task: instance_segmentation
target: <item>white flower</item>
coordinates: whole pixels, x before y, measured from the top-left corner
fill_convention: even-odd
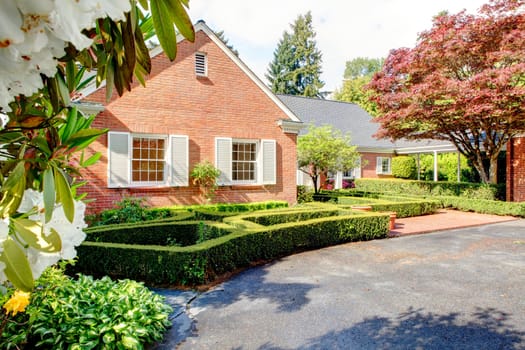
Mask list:
[[[38,278],[45,269],[63,259],[69,260],[76,257],[76,247],[82,243],[86,236],[82,229],[88,226],[84,221],[86,205],[80,201],[74,201],[75,211],[73,222],[69,222],[65,215],[62,205],[55,206],[51,220],[45,224],[45,215],[43,199],[43,193],[28,188],[24,193],[22,200],[18,209],[19,213],[32,213],[28,218],[43,225],[43,234],[47,236],[51,233],[51,229],[54,229],[60,237],[62,248],[60,252],[50,253],[43,252],[32,247],[26,248],[25,251],[33,274],[33,278]],[[0,241],[2,244],[9,232],[8,223],[10,222],[0,220]],[[0,282],[3,282],[1,274],[4,270],[0,265]]]
[[[52,77],[56,73],[57,59],[64,55],[64,49],[69,41],[78,49],[81,50],[91,45],[92,40],[84,35],[81,31],[94,27],[97,18],[108,16],[115,20],[124,19],[124,13],[130,11],[131,6],[129,0],[38,0],[1,0],[0,5],[0,107],[6,111],[10,110],[8,104],[18,95],[31,95],[43,86],[40,74]]]

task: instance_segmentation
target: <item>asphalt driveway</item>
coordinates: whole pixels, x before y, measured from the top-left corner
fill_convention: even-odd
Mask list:
[[[347,244],[290,256],[268,265],[248,270],[204,293],[164,291],[170,301],[181,306],[174,316],[174,327],[160,349],[347,349],[525,349],[525,219],[491,225],[366,242]]]

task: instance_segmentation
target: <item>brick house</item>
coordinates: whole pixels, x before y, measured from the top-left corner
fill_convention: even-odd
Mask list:
[[[150,206],[161,206],[194,204],[202,201],[198,187],[193,185],[189,176],[194,165],[203,161],[210,161],[221,171],[215,202],[244,202],[270,200],[284,200],[294,204],[296,200],[296,140],[302,123],[213,32],[203,21],[195,25],[196,37],[194,43],[179,39],[177,59],[171,63],[159,48],[152,50],[152,71],[146,82],[146,87],[135,84],[131,91],[120,97],[113,95],[110,101],[106,103],[104,86],[85,90],[80,107],[92,111],[100,111],[92,127],[108,128],[109,132],[91,145],[90,152],[101,152],[103,156],[98,163],[88,168],[83,174],[87,184],[82,188],[93,201],[87,207],[93,212],[114,207],[114,203],[126,197],[143,197]]]
[[[373,135],[378,131],[378,125],[372,121],[372,116],[356,104],[338,101],[307,98],[299,96],[278,95],[279,99],[286,105],[306,124],[312,124],[318,126],[329,125],[351,135],[351,143],[357,147],[357,151],[361,154],[359,167],[335,174],[331,174],[335,183],[335,188],[341,188],[344,180],[359,178],[391,178],[391,159],[397,155],[431,153],[435,154],[443,152],[457,152],[455,146],[447,142],[427,140],[415,141],[400,140],[394,142],[383,139],[378,140]],[[311,177],[298,170],[297,175],[297,183],[301,185],[311,185]],[[435,162],[435,174],[437,174],[437,162]],[[306,127],[301,133],[307,133]],[[320,185],[324,184],[322,179]]]

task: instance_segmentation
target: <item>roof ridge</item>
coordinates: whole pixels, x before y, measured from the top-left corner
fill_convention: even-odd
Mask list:
[[[351,102],[336,100],[330,99],[326,99],[314,98],[300,95],[280,94],[275,94],[278,96],[288,97],[305,99],[306,100],[314,100],[328,102],[344,104],[349,105],[354,105],[360,107],[358,104]]]

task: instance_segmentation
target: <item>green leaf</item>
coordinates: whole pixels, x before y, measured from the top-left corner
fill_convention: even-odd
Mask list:
[[[67,83],[69,92],[73,92],[75,90],[76,80],[76,71],[77,69],[74,60],[68,60],[66,63],[66,71],[65,69]]]
[[[90,166],[94,164],[101,158],[102,154],[99,152],[98,152],[94,154],[86,160],[81,160],[80,164],[82,167],[86,167]]]
[[[133,349],[137,348],[140,344],[140,343],[136,338],[129,336],[123,336],[121,340],[122,343],[126,348]]]
[[[187,39],[193,43],[195,39],[195,34],[193,26],[190,18],[187,13],[185,8],[181,5],[181,0],[167,0],[167,6],[169,7],[172,20],[175,24],[180,33]]]
[[[14,169],[9,176],[2,187],[3,196],[0,202],[0,217],[5,217],[14,213],[15,213],[19,206],[23,196],[25,189],[26,184],[25,167],[25,162],[21,161],[16,165]]]
[[[55,204],[56,198],[55,185],[55,181],[52,169],[47,167],[43,174],[43,193],[45,216],[45,222],[48,223],[52,216]]]
[[[102,130],[98,129],[91,128],[89,129],[84,129],[76,132],[67,139],[64,144],[71,148],[75,147],[77,150],[81,150],[90,145],[94,141],[101,135],[106,133],[107,129]]]
[[[3,244],[3,251],[0,255],[0,259],[5,265],[5,273],[10,282],[18,289],[25,291],[30,291],[33,289],[34,285],[33,275],[28,261],[23,249],[12,239],[9,236]]]
[[[151,12],[156,33],[162,48],[172,62],[175,58],[177,50],[177,43],[174,25],[172,22],[172,17],[169,12],[170,10],[167,4],[167,0],[151,0],[150,3]]]
[[[52,253],[60,251],[62,248],[62,244],[60,236],[53,228],[48,236],[44,234],[42,225],[32,220],[23,218],[13,218],[12,220],[15,230],[28,245],[40,251],[48,253]]]
[[[55,167],[54,169],[55,185],[58,196],[57,203],[58,201],[62,204],[65,216],[71,222],[73,222],[74,216],[74,203],[72,193],[65,174],[61,169]]]

